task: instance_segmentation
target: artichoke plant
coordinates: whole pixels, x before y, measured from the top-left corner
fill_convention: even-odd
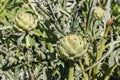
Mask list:
[[[31,30],[36,28],[37,26],[37,24],[38,20],[33,17],[32,14],[25,12],[21,12],[21,14],[20,12],[16,18],[15,17],[15,22],[16,24],[14,26],[17,30],[22,32],[26,31],[27,32],[31,31]]]
[[[0,0],[0,79],[5,80],[117,80],[114,78],[118,77],[120,80],[120,66],[120,29],[120,0]],[[13,30],[16,29],[17,31]]]
[[[15,23],[17,24],[14,24],[14,26],[18,31],[22,32],[26,32],[27,33],[25,37],[26,41],[26,47],[30,46],[30,41],[29,32],[37,27],[37,25],[38,19],[35,19],[32,14],[25,12],[20,12],[15,19]]]
[[[99,6],[95,8],[94,11],[94,15],[96,19],[102,19],[104,15],[104,9],[101,7]]]
[[[65,60],[73,60],[80,57],[81,56],[85,53],[87,49],[87,45],[85,39],[81,38],[83,37],[78,37],[78,36],[74,34],[69,34],[71,35],[68,35],[60,39],[57,45],[57,49],[60,57],[61,58]]]

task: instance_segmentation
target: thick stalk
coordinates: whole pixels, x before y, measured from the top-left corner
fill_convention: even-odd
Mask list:
[[[25,37],[26,45],[27,49],[30,45],[30,38],[28,33]]]
[[[28,49],[27,52],[26,56],[27,60],[27,67],[30,80],[35,80],[35,77],[32,71],[32,64],[31,64],[33,60],[34,59],[30,56],[31,54],[29,53],[31,53]]]
[[[30,66],[28,66],[28,73],[30,77],[31,80],[35,80],[34,75],[32,71]]]
[[[88,80],[88,76],[84,71],[83,74],[84,80]],[[84,70],[84,67],[81,61],[79,59],[79,64],[82,70]]]
[[[103,38],[104,37],[102,40],[100,47],[100,49],[97,54],[96,61],[100,60],[103,54],[103,52],[105,48],[105,44],[107,40],[106,38],[107,38],[110,27],[113,22],[113,19],[109,19],[106,24],[106,28],[104,34]],[[98,75],[99,69],[99,64],[95,66],[97,67],[94,68],[94,75],[96,78],[97,73]],[[95,80],[96,80],[96,79],[95,78]]]
[[[32,69],[32,65],[31,64],[32,58],[30,57],[30,53],[31,53],[28,49],[26,55],[28,68],[28,73],[31,80],[35,80],[34,74],[33,73],[31,69]],[[26,45],[27,50],[30,46],[30,37],[28,32],[25,37]]]
[[[68,80],[74,80],[74,62],[73,61],[69,61],[69,71]]]
[[[114,65],[114,66],[109,69],[106,73],[106,75],[104,79],[105,80],[109,80],[110,76],[117,66],[117,64]]]
[[[100,59],[102,56],[102,54],[105,48],[106,39],[103,39],[101,44],[99,53],[97,55],[96,61],[100,60]],[[99,65],[96,65],[95,69],[94,67],[94,77],[96,77],[97,73],[98,75],[99,69]]]

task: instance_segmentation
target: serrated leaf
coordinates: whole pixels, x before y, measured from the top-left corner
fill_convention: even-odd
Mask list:
[[[38,37],[42,35],[41,31],[38,29],[34,29],[33,32],[34,35],[38,36]]]
[[[30,38],[30,46],[34,46],[36,43],[35,38]]]
[[[115,57],[117,53],[116,52],[116,51],[112,53],[111,54],[108,61],[109,67],[112,67],[115,63]]]

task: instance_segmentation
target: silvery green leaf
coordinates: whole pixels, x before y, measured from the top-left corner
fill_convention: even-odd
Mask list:
[[[110,67],[114,66],[115,62],[115,59],[116,53],[111,53],[110,57],[109,55],[109,60],[108,61],[109,67]]]

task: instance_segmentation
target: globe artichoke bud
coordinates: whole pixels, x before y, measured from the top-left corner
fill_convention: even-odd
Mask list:
[[[57,50],[59,54],[59,57],[65,60],[73,60],[82,56],[87,50],[87,44],[85,40],[86,39],[81,38],[83,37],[78,37],[78,36],[74,34],[69,34],[71,35],[68,35],[60,39],[57,44]]]
[[[101,9],[100,5],[99,7],[96,7],[94,11],[94,15],[96,19],[102,19],[104,15],[104,11],[102,7]]]
[[[33,17],[32,14],[26,12],[22,12],[19,14],[18,15],[15,19],[15,23],[17,23],[13,26],[19,31],[24,32],[24,31],[28,32],[35,28],[36,28],[38,20]]]

